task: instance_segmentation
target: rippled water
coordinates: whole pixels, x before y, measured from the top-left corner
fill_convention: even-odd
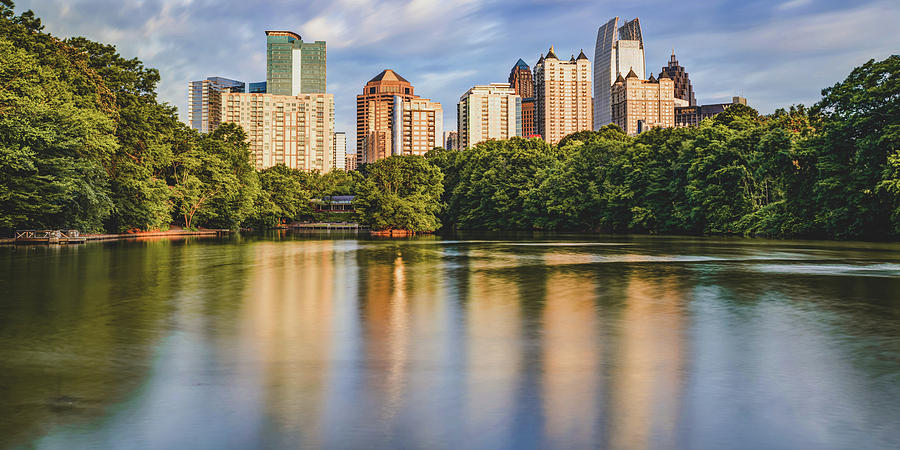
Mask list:
[[[275,234],[228,238],[97,243],[74,247],[0,247],[0,447],[252,448],[257,447],[395,448],[900,448],[900,245],[756,240],[587,236],[479,235],[373,240],[350,235]]]

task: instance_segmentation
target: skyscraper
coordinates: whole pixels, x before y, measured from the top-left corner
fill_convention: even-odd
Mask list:
[[[522,135],[521,112],[521,98],[516,94],[514,89],[505,83],[493,83],[489,85],[477,85],[471,88],[461,96],[458,105],[458,133],[460,149],[470,148],[483,141],[490,139],[502,140]]]
[[[370,80],[363,88],[363,93],[357,96],[357,165],[368,163],[390,156],[393,148],[392,144],[395,96],[405,99],[417,98],[414,93],[414,87],[404,78],[392,70],[386,69]]]
[[[630,70],[626,77],[619,75],[611,88],[611,109],[612,121],[630,135],[634,135],[652,128],[675,126],[674,98],[674,82],[663,73],[658,80],[652,74],[648,80],[643,80],[638,77],[634,70]]]
[[[266,85],[267,93],[279,95],[297,95],[303,93],[324,93],[326,89],[326,43],[322,41],[316,41],[312,43],[304,43],[300,35],[290,31],[281,31],[267,30],[266,34],[267,38],[267,70]]]
[[[530,98],[534,96],[534,84],[532,72],[527,63],[520,58],[511,70],[509,77],[509,86],[514,89],[514,93],[523,98]]]
[[[687,102],[686,106],[696,106],[697,103],[688,74],[685,70],[685,68],[681,66],[676,58],[674,50],[673,51],[668,65],[662,68],[661,73],[665,73],[668,77],[672,79],[674,83],[674,94],[676,98]]]
[[[191,128],[204,133],[211,132],[220,124],[222,119],[221,106],[221,92],[244,92],[246,83],[221,77],[210,77],[204,80],[189,82],[188,122]]]
[[[580,131],[588,131],[592,129],[592,116],[590,62],[582,51],[576,59],[573,55],[568,61],[559,61],[552,46],[547,55],[540,58],[534,69],[536,101],[535,106],[535,119],[537,132],[548,143],[555,144],[568,134]]]
[[[520,116],[521,128],[521,136],[530,136],[536,134],[534,118],[535,103],[534,92],[534,81],[532,72],[528,64],[521,59],[519,59],[510,72],[509,81],[510,85],[514,90],[515,94],[521,98],[521,111]]]
[[[291,96],[257,93],[223,93],[222,98],[223,122],[232,122],[241,125],[247,133],[252,153],[251,158],[256,168],[261,169],[280,164],[300,170],[326,172],[332,170],[334,157],[334,99],[332,94],[318,93]]]
[[[636,18],[619,27],[619,17],[615,17],[602,26],[598,30],[595,52],[594,70],[593,125],[594,130],[612,122],[611,111],[611,87],[619,74],[626,74],[633,70],[639,79],[645,79],[644,46],[639,19]]]

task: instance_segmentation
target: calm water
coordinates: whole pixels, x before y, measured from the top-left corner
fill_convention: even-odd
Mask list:
[[[251,448],[255,447],[400,448],[896,448],[900,445],[900,245],[707,239],[576,236],[461,236],[399,240],[358,240],[355,235],[282,235],[261,237],[97,243],[74,247],[0,247],[0,447],[75,448]]]

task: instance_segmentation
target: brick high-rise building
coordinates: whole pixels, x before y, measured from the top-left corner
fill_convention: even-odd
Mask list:
[[[291,96],[257,93],[223,93],[222,98],[222,121],[240,124],[248,135],[252,154],[251,159],[257,169],[263,169],[280,163],[299,170],[326,172],[332,170],[334,158],[334,99],[332,94],[319,93]]]
[[[412,85],[401,76],[387,68],[366,84],[361,95],[357,95],[357,164],[370,163],[394,155],[423,154],[432,149],[443,145],[443,112],[440,104],[417,96]]]
[[[559,61],[552,46],[547,55],[540,58],[534,69],[536,103],[535,104],[535,119],[537,131],[545,141],[555,145],[565,136],[575,132],[592,130],[592,121],[591,74],[590,63],[582,51],[577,58],[573,57],[566,61]]]
[[[678,61],[673,51],[667,66],[662,68],[660,74],[664,73],[674,81],[674,95],[676,99],[680,99],[686,101],[688,106],[696,106],[697,102],[694,93],[688,74]]]
[[[520,58],[511,70],[509,77],[509,86],[514,89],[515,94],[523,98],[529,98],[534,97],[534,82],[532,72],[528,64]]]
[[[221,103],[221,94],[225,92],[244,92],[246,84],[243,82],[220,77],[210,77],[204,80],[189,82],[188,121],[189,126],[197,131],[205,133],[213,131],[221,122],[222,118]]]
[[[458,105],[458,121],[459,143],[460,149],[470,148],[483,141],[490,139],[503,140],[522,135],[521,112],[521,98],[516,94],[514,89],[505,83],[493,83],[489,85],[476,85],[461,96]]]
[[[663,73],[656,79],[652,74],[648,80],[641,80],[632,69],[626,77],[619,76],[611,87],[611,101],[612,123],[619,125],[628,135],[635,135],[651,128],[675,126],[674,99],[674,82]]]
[[[534,118],[535,105],[534,90],[534,80],[532,71],[528,65],[524,60],[519,59],[510,72],[509,81],[510,86],[521,99],[521,111],[520,118],[522,130],[521,131],[521,136],[532,136],[536,134]]]
[[[267,66],[266,93],[280,95],[297,95],[303,93],[326,93],[326,41],[304,42],[299,34],[289,31],[279,31],[269,30],[265,32],[267,37]]]

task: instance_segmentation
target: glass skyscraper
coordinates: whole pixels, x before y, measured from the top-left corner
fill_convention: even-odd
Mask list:
[[[214,130],[221,123],[221,93],[226,92],[244,93],[246,84],[240,81],[219,77],[210,77],[204,80],[193,81],[189,83],[188,121],[191,128],[204,133]]]
[[[271,31],[266,31],[267,39],[267,65],[266,88],[267,93],[279,95],[297,95],[303,93],[324,93],[326,89],[326,44],[323,40],[310,43],[304,43],[300,35],[289,31]]]
[[[593,128],[596,130],[607,124],[612,123],[611,106],[611,87],[620,73],[624,75],[633,70],[639,79],[645,79],[644,46],[639,19],[636,18],[619,27],[619,17],[615,17],[599,28],[596,43],[593,76],[594,80],[593,113]]]

